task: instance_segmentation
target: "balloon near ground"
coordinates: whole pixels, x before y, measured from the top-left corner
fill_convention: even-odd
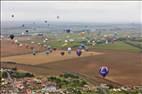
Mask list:
[[[81,56],[82,52],[81,49],[77,49],[76,54],[79,56]]]
[[[108,75],[109,71],[108,67],[104,66],[100,67],[100,68],[99,72],[102,77],[106,77]]]
[[[15,36],[12,34],[8,37],[12,40],[13,40]]]
[[[64,52],[59,53],[63,56],[64,54],[65,56],[65,52]]]

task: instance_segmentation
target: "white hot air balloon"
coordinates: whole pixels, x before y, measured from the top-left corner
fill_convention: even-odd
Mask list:
[[[48,41],[47,37],[45,40]]]
[[[69,41],[67,40],[63,41],[66,43]]]
[[[72,50],[71,46],[70,48],[69,46],[67,50],[69,54],[70,54]]]
[[[31,44],[34,44],[36,42],[32,41]]]
[[[23,35],[26,33],[22,32],[22,36]]]
[[[18,40],[14,40],[15,43],[18,43]]]

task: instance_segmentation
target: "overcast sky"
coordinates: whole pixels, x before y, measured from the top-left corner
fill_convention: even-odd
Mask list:
[[[142,19],[142,13],[141,15],[142,9],[142,2],[140,1],[2,1],[1,4],[1,17],[2,21],[7,21],[11,20],[18,21],[29,21],[27,20],[36,21],[40,21],[45,20],[50,21],[64,21],[83,22],[139,22],[141,21],[142,23],[141,17]],[[60,19],[57,20],[56,17],[60,15]],[[11,16],[13,13],[15,16],[13,19]]]

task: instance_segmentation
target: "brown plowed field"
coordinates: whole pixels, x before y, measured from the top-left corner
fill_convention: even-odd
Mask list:
[[[133,86],[131,85],[142,85],[142,53],[120,52],[122,51],[117,52],[113,51],[107,51],[99,52],[98,53],[102,53],[104,54],[94,55],[93,55],[89,53],[89,55],[85,55],[84,57],[77,58],[71,57],[73,58],[67,58],[68,56],[60,56],[57,50],[57,52],[51,54],[50,58],[49,58],[50,60],[52,56],[53,61],[48,61],[48,59],[46,63],[46,59],[43,63],[42,59],[39,59],[38,63],[36,63],[36,59],[39,58],[48,57],[43,53],[42,53],[34,57],[34,56],[30,55],[27,56],[28,59],[27,60],[25,59],[26,62],[23,63],[25,63],[28,62],[27,64],[31,63],[29,62],[28,61],[28,60],[33,62],[33,59],[35,59],[34,63],[38,64],[33,66],[42,67],[40,68],[33,67],[27,66],[19,66],[20,69],[24,69],[25,70],[30,71],[38,75],[44,75],[57,74],[61,72],[74,72],[84,74],[88,76],[88,78],[93,79],[95,79],[95,76],[99,76],[98,69],[99,71],[100,66],[104,66],[105,65],[109,67],[110,71],[109,76],[108,74],[107,79],[117,82],[121,84]],[[66,58],[66,59],[67,60],[60,59],[61,58]],[[55,53],[58,53],[57,57],[55,54]],[[13,56],[11,57],[6,57],[9,58],[13,58]],[[17,59],[17,63],[21,63],[18,61]],[[94,53],[94,51],[90,52],[92,53],[92,52]],[[57,58],[59,58],[59,61],[58,60]],[[22,56],[21,54],[20,58]],[[38,57],[39,55],[41,57]],[[10,51],[12,51],[11,49]],[[27,55],[23,55],[25,56]],[[18,57],[17,55],[16,57]],[[34,58],[36,57],[38,58]],[[31,57],[31,61],[30,59]],[[98,52],[95,52],[96,53]]]
[[[21,47],[15,44],[14,41],[10,40],[5,40],[7,39],[3,40],[0,40],[0,47],[1,51],[0,49],[1,57],[5,57],[9,56],[18,55],[30,53],[33,51],[29,48],[32,47],[33,47],[38,51],[43,51],[44,49],[44,48],[38,45],[34,44],[35,45],[31,44],[33,45],[29,44],[27,45],[29,46],[27,49],[26,44],[22,44],[24,45]]]

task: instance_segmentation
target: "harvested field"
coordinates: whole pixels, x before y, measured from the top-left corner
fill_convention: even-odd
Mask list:
[[[31,54],[21,55],[17,56],[5,57],[1,58],[1,61],[10,61],[19,63],[24,64],[30,64],[32,65],[41,64],[45,63],[58,61],[63,60],[71,59],[76,58],[80,58],[78,57],[80,56],[77,56],[75,51],[72,51],[71,54],[68,54],[67,51],[63,57],[60,53],[62,51],[56,51],[52,52],[53,53],[47,55],[44,53],[39,53],[35,56],[34,56]],[[102,54],[103,53],[89,52],[84,52],[80,57],[82,57],[90,56]]]

